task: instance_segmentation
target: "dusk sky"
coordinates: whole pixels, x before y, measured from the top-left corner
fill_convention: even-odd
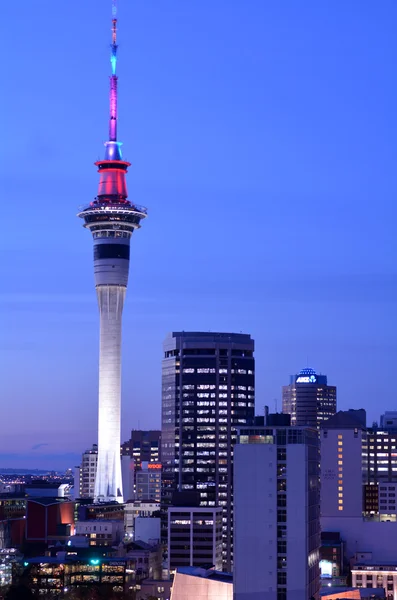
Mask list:
[[[129,199],[148,207],[149,216],[132,238],[130,277],[123,323],[123,441],[132,428],[160,428],[162,341],[169,330],[250,332],[256,342],[256,407],[260,414],[265,404],[281,407],[281,386],[289,383],[289,375],[308,365],[328,376],[328,382],[338,387],[338,409],[366,407],[370,423],[383,411],[397,409],[395,378],[397,371],[397,244],[396,240],[397,198],[397,4],[395,0],[282,0],[119,0],[119,134],[125,158],[132,163],[128,177]],[[3,49],[2,140],[0,183],[2,209],[0,313],[1,401],[0,424],[0,467],[73,467],[84,449],[96,441],[99,319],[94,286],[92,240],[75,213],[96,195],[98,176],[93,162],[103,156],[107,133],[111,0],[16,0],[0,26]]]

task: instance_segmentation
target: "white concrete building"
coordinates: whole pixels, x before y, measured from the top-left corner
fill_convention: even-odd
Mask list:
[[[124,522],[126,534],[133,538],[134,532],[134,525],[136,517],[152,517],[154,513],[159,512],[160,510],[160,503],[148,502],[135,501],[131,502],[126,502],[124,510]]]
[[[352,586],[358,588],[383,588],[386,593],[386,600],[397,600],[397,561],[390,563],[373,564],[369,565],[365,563],[357,564],[352,568]]]
[[[319,443],[317,430],[297,427],[263,427],[240,428],[239,443],[235,446],[234,463],[234,600],[307,600],[312,597],[317,600],[319,592],[319,548],[320,544],[319,493]]]
[[[98,448],[96,444],[94,444],[91,449],[85,451],[82,456],[82,461],[80,467],[75,467],[74,482],[74,495],[75,499],[80,498],[94,498],[95,490],[95,480],[97,468],[98,454]]]

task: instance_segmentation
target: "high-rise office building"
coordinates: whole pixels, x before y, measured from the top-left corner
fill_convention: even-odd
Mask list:
[[[82,456],[81,466],[75,468],[74,487],[74,498],[94,498],[95,490],[95,481],[97,468],[98,454],[98,448],[96,444],[94,444],[91,449],[85,451]]]
[[[130,164],[122,159],[121,144],[117,139],[117,85],[118,79],[116,74],[117,54],[117,20],[113,4],[111,57],[109,139],[105,144],[105,158],[96,162],[100,176],[99,187],[96,198],[77,215],[84,220],[84,226],[93,234],[94,250],[94,271],[100,318],[99,394],[98,443],[98,463],[95,487],[95,501],[100,502],[114,501],[123,502],[120,451],[121,385],[121,336],[122,314],[128,279],[130,251],[130,240],[133,232],[140,227],[140,222],[146,215],[146,210],[127,199],[126,173]]]
[[[299,374],[291,377],[290,385],[282,387],[282,409],[284,413],[291,415],[291,426],[301,426],[320,427],[321,423],[325,421],[336,413],[336,387],[327,385],[327,376],[323,375],[318,375],[312,368],[306,368],[301,370]]]
[[[255,426],[240,429],[239,441],[234,450],[234,600],[250,600],[254,598],[270,600],[306,600],[319,598],[320,498],[319,437],[316,428],[286,427],[265,426],[261,427]]]
[[[223,510],[223,561],[225,569],[230,569],[232,558],[232,523],[233,479],[232,466],[233,448],[236,441],[236,427],[252,422],[254,417],[254,342],[249,335],[240,334],[190,332],[170,333],[164,343],[164,356],[162,368],[162,450],[163,476],[163,503],[170,504],[173,490],[197,490],[200,494],[200,505],[210,507],[221,506]]]

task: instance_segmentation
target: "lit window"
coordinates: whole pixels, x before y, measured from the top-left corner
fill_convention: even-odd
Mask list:
[[[338,489],[338,491],[343,491],[343,486],[339,486]]]
[[[338,441],[338,446],[342,446],[343,445],[343,441]]]
[[[343,435],[342,434],[338,434],[338,439],[343,439]]]
[[[339,505],[343,504],[343,500],[339,499],[338,502],[338,504],[341,504]]]
[[[343,493],[339,493],[338,496],[339,498],[343,498]]]
[[[338,508],[341,512],[343,510],[343,506],[339,506]]]
[[[338,460],[338,465],[343,465],[343,461],[342,460]]]
[[[343,467],[338,467],[339,472],[340,471],[343,471]]]

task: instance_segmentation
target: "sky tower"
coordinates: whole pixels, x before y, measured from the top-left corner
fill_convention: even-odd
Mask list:
[[[122,315],[128,280],[130,256],[130,241],[132,233],[140,227],[140,222],[147,214],[146,209],[135,204],[127,199],[126,173],[130,164],[122,159],[121,144],[117,139],[117,87],[118,79],[116,74],[117,56],[117,19],[116,0],[113,0],[110,91],[109,141],[105,142],[105,159],[95,163],[100,176],[97,197],[77,215],[84,219],[84,226],[90,230],[93,236],[94,250],[94,271],[100,318],[99,383],[98,440],[98,462],[95,486],[95,502],[123,501],[120,454],[121,384],[121,337]]]

